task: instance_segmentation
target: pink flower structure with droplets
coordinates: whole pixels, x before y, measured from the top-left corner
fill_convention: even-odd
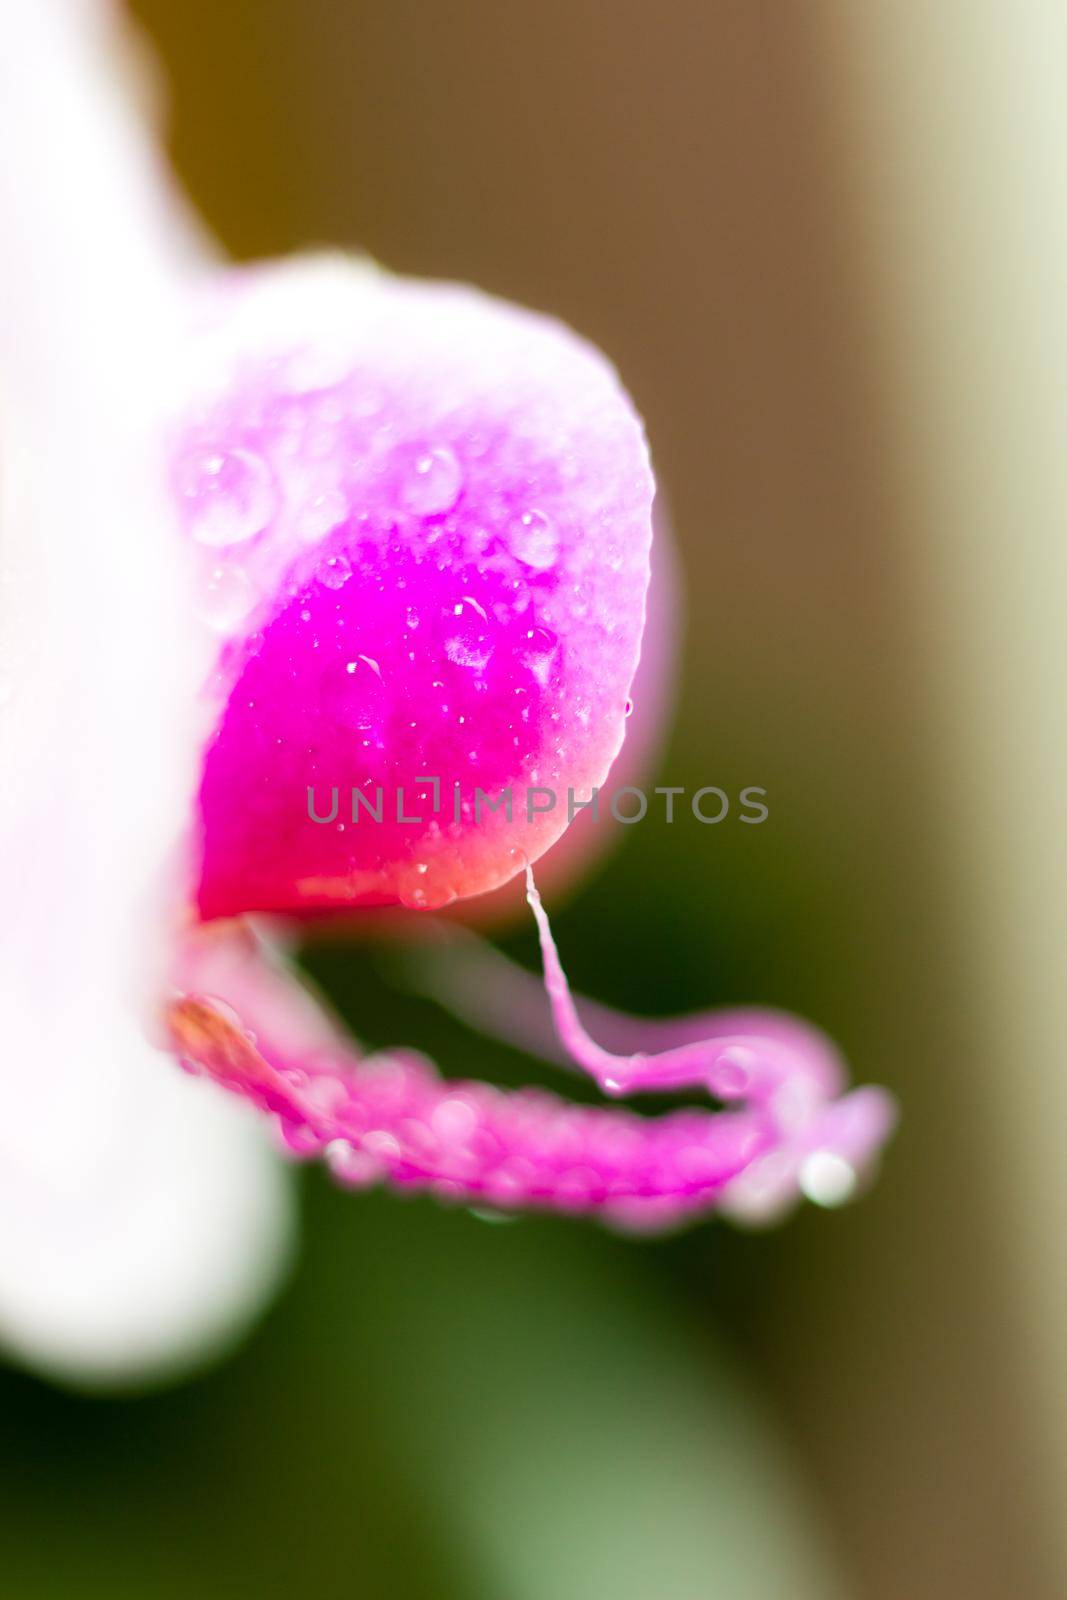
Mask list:
[[[815,1031],[790,1018],[751,1011],[701,1019],[705,1032],[695,1039],[683,1024],[625,1024],[647,1042],[667,1032],[673,1041],[662,1052],[610,1056],[592,1045],[575,1019],[565,1018],[560,1032],[579,1065],[614,1070],[620,1079],[601,1078],[610,1093],[698,1084],[727,1104],[721,1111],[687,1108],[649,1118],[616,1106],[580,1107],[540,1090],[505,1091],[484,1083],[445,1082],[427,1058],[403,1049],[363,1056],[276,952],[268,952],[255,933],[226,924],[189,939],[178,967],[183,994],[170,1005],[168,1025],[183,1062],[247,1098],[274,1119],[286,1146],[299,1157],[324,1156],[339,1181],[359,1189],[383,1180],[404,1191],[427,1189],[443,1200],[506,1209],[529,1207],[599,1215],[617,1227],[640,1232],[672,1227],[715,1207],[747,1220],[773,1219],[801,1190],[824,1205],[844,1201],[893,1126],[893,1104],[881,1089],[860,1089],[839,1098],[841,1071],[833,1048]],[[550,982],[557,1005],[567,990],[554,954],[549,957]],[[530,898],[539,916],[546,948],[554,951],[530,876]]]
[[[238,627],[219,667],[224,710],[205,757],[201,794],[204,850],[198,897],[202,916],[397,903],[428,909],[492,889],[514,876],[522,855],[536,860],[567,827],[569,790],[582,799],[603,779],[623,741],[627,700],[640,649],[648,575],[653,487],[641,427],[607,362],[564,327],[466,289],[401,280],[368,268],[328,259],[239,274],[214,297],[200,341],[209,383],[231,380],[198,402],[181,432],[175,481],[187,528],[202,554],[205,610],[222,628]],[[294,346],[303,305],[330,320]]]
[[[843,1095],[838,1059],[814,1029],[760,1012],[705,1018],[701,1028],[630,1021],[630,1047],[613,1053],[592,1042],[573,1003],[529,865],[564,832],[570,793],[585,799],[604,779],[621,746],[644,623],[653,487],[641,428],[610,366],[562,326],[459,288],[399,280],[342,260],[324,259],[232,274],[204,295],[192,354],[193,398],[177,429],[174,486],[202,570],[205,617],[226,637],[211,688],[216,721],[206,745],[199,797],[199,927],[182,941],[168,1026],[181,1058],[268,1113],[295,1154],[324,1156],[341,1182],[359,1187],[379,1180],[471,1204],[594,1212],[615,1225],[648,1231],[718,1206],[744,1216],[774,1215],[800,1189],[827,1203],[845,1198],[892,1125],[892,1104],[878,1089]],[[432,1063],[404,1049],[364,1057],[256,933],[225,920],[257,910],[300,916],[361,906],[437,907],[493,889],[525,869],[560,1043],[610,1098],[652,1090],[699,1090],[723,1105],[646,1117],[617,1106],[579,1107],[546,1093],[442,1081]],[[511,806],[478,807],[477,792]]]

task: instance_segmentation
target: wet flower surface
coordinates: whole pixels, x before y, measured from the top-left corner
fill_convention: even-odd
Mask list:
[[[535,860],[566,828],[568,786],[583,796],[603,779],[623,740],[627,699],[637,663],[649,570],[652,482],[641,428],[608,363],[561,325],[462,288],[405,281],[355,264],[325,259],[243,273],[215,293],[196,347],[208,387],[181,428],[175,484],[185,526],[204,567],[209,620],[227,620],[233,642],[220,663],[221,721],[207,751],[200,797],[204,846],[198,905],[205,916],[398,902],[425,909],[493,888],[516,874],[515,846]],[[535,785],[563,798],[548,810],[510,819],[474,802]],[[309,817],[308,792],[344,797],[334,821],[323,827]]]
[[[547,1207],[571,1213],[595,1212],[621,1228],[643,1231],[668,1227],[716,1206],[753,1221],[775,1217],[800,1191],[827,1205],[846,1199],[893,1124],[893,1105],[881,1090],[864,1089],[839,1098],[841,1066],[828,1040],[796,1020],[764,1012],[726,1013],[693,1026],[614,1019],[649,1050],[624,1057],[593,1048],[575,1019],[561,1030],[583,1065],[595,1059],[608,1094],[697,1083],[728,1105],[719,1111],[684,1108],[651,1119],[620,1108],[578,1106],[539,1090],[504,1091],[483,1083],[442,1081],[432,1061],[405,1049],[363,1055],[281,959],[247,930],[219,927],[187,941],[180,970],[187,990],[168,1012],[172,1039],[186,1065],[250,1100],[272,1118],[286,1146],[299,1157],[323,1156],[340,1182],[359,1189],[383,1180],[400,1189],[428,1189],[442,1200],[499,1207]],[[557,999],[567,990],[554,955],[549,957],[550,985]],[[530,894],[550,950],[554,951],[531,879]]]
[[[292,1152],[324,1157],[341,1182],[359,1188],[378,1181],[472,1204],[595,1212],[620,1227],[667,1227],[716,1205],[748,1218],[774,1216],[801,1191],[828,1205],[847,1198],[893,1122],[889,1099],[874,1089],[845,1095],[837,1056],[811,1028],[763,1013],[730,1014],[655,1028],[630,1018],[621,1053],[598,1046],[579,1021],[530,866],[566,827],[566,807],[535,815],[515,804],[480,813],[471,791],[497,798],[529,786],[583,798],[603,782],[623,740],[644,623],[653,489],[641,428],[610,367],[563,327],[462,289],[394,280],[363,266],[324,259],[235,275],[211,292],[194,356],[209,381],[178,430],[176,489],[187,532],[217,586],[220,550],[238,595],[211,694],[219,710],[205,756],[198,817],[203,855],[197,904],[206,927],[184,939],[168,1026],[182,1059],[267,1112]],[[399,902],[417,913],[491,890],[522,871],[541,936],[547,988],[561,1043],[607,1096],[693,1089],[722,1103],[648,1118],[618,1107],[580,1108],[549,1094],[443,1081],[432,1063],[405,1049],[364,1056],[253,933],[209,926],[219,918],[263,910],[298,916]]]

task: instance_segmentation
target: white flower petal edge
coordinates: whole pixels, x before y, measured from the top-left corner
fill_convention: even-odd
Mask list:
[[[189,234],[179,213],[169,213],[164,178],[120,94],[104,48],[109,13],[88,0],[40,0],[5,9],[5,48],[0,57],[0,138],[13,158],[0,166],[0,1067],[0,1342],[26,1363],[79,1383],[150,1381],[205,1357],[243,1329],[276,1283],[293,1240],[287,1175],[252,1113],[182,1076],[146,1040],[141,1024],[163,966],[160,870],[182,825],[193,781],[195,646],[186,636],[178,546],[163,499],[154,435],[177,350],[177,301]]]

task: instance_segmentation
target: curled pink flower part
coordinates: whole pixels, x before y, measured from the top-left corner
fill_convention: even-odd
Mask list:
[[[597,1215],[622,1228],[647,1231],[671,1227],[717,1206],[750,1219],[772,1218],[802,1189],[827,1205],[845,1199],[893,1125],[893,1106],[882,1090],[864,1089],[834,1100],[840,1082],[836,1058],[821,1036],[791,1019],[723,1013],[717,1035],[670,1048],[661,1056],[628,1057],[634,1087],[700,1081],[728,1104],[724,1110],[686,1108],[649,1118],[616,1106],[580,1107],[540,1090],[505,1091],[483,1083],[443,1081],[427,1058],[404,1049],[363,1056],[292,973],[257,944],[254,934],[222,928],[202,933],[186,945],[178,975],[182,989],[167,1012],[172,1041],[183,1062],[252,1101],[274,1120],[287,1147],[300,1157],[323,1156],[340,1182],[356,1188],[384,1182],[398,1189],[431,1191],[440,1199],[504,1209],[531,1207]],[[567,1026],[568,1043],[581,1057],[590,1046]]]
[[[575,1004],[530,867],[526,868],[527,897],[538,926],[546,988],[559,1041],[570,1061],[593,1077],[602,1091],[611,1096],[699,1088],[728,1105],[740,1103],[761,1114],[771,1132],[770,1143],[731,1180],[725,1199],[733,1215],[758,1221],[776,1215],[800,1191],[820,1204],[834,1205],[849,1198],[896,1122],[892,1099],[880,1088],[861,1088],[846,1094],[844,1072],[838,1053],[820,1032],[790,1016],[761,1010],[724,1011],[670,1021],[629,1018],[601,1010],[606,1026],[626,1041],[623,1049],[607,1049],[590,1036]]]
[[[611,367],[562,325],[461,288],[401,280],[352,263],[323,261],[231,274],[205,298],[194,346],[194,400],[182,421],[173,480],[191,543],[199,549],[203,614],[227,640],[218,672],[219,722],[206,754],[200,797],[203,855],[197,902],[204,918],[257,910],[292,912],[393,903],[426,909],[497,887],[556,841],[568,823],[568,790],[583,799],[604,778],[622,743],[628,696],[638,660],[648,579],[653,485],[641,426]]]

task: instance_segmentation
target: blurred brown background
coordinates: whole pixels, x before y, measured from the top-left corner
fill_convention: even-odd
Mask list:
[[[636,905],[699,884],[683,920],[659,928],[687,976],[686,1003],[753,998],[797,1006],[837,1033],[861,1078],[891,1084],[902,1100],[905,1122],[875,1192],[842,1215],[805,1214],[778,1234],[721,1243],[716,1279],[701,1283],[699,1245],[664,1256],[701,1318],[720,1324],[781,1426],[851,1593],[866,1600],[977,1600],[1064,1592],[1042,1387],[1059,1375],[1033,1374],[1012,1260],[1011,1157],[988,1084],[1002,1066],[974,999],[985,980],[966,938],[968,864],[946,847],[976,774],[942,761],[954,697],[983,692],[944,630],[957,601],[927,557],[907,395],[924,382],[923,362],[893,342],[900,301],[891,250],[912,245],[920,278],[949,169],[935,151],[929,196],[904,167],[886,111],[910,58],[893,43],[926,27],[919,8],[717,0],[428,3],[424,0],[139,0],[170,81],[172,148],[193,196],[228,249],[242,258],[325,242],[360,247],[401,272],[460,278],[562,316],[612,354],[645,415],[684,561],[689,615],[678,720],[662,781],[766,786],[773,810],[767,828],[629,844],[611,871]],[[963,95],[962,128],[982,121],[982,76],[940,38],[967,14],[947,5],[915,47],[934,75],[909,104],[912,118]],[[640,959],[639,933],[619,934],[598,880],[569,919],[569,944],[599,929],[629,963]],[[1002,7],[982,48],[1012,24]]]

